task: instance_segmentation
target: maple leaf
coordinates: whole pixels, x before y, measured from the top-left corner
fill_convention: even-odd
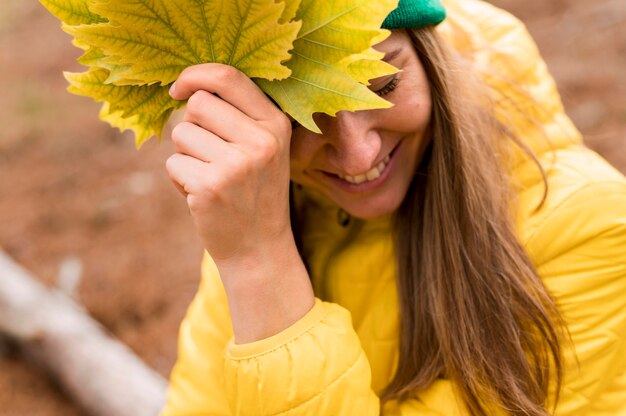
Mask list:
[[[109,76],[109,70],[95,67],[84,73],[64,73],[70,84],[69,91],[79,95],[87,95],[98,101],[106,103],[100,113],[101,118],[121,130],[130,129],[134,131],[136,144],[138,148],[147,140],[154,135],[160,135],[163,128],[172,111],[183,106],[183,102],[172,100],[169,94],[167,86],[154,85],[132,86],[120,86],[104,83]]]
[[[240,0],[218,1],[196,0],[92,0],[91,10],[107,19],[109,23],[65,27],[66,31],[75,37],[79,45],[88,45],[101,49],[106,56],[101,59],[99,65],[110,69],[112,78],[108,81],[118,84],[149,84],[158,82],[163,85],[171,84],[186,67],[207,62],[216,62],[235,66],[251,78],[279,79],[288,77],[291,71],[281,64],[290,58],[289,51],[300,27],[300,22],[279,23],[286,5],[270,0]],[[299,1],[289,0],[288,5],[298,7]]]
[[[125,79],[116,80],[116,77],[110,73],[112,72],[117,73],[121,72],[125,68],[120,68],[119,66],[105,62],[105,60],[108,56],[98,47],[89,47],[88,45],[84,45],[85,53],[77,59],[77,62],[88,67],[108,69],[109,75],[103,83],[115,83],[121,85],[143,85],[139,82]],[[121,81],[118,83],[115,81]]]
[[[320,132],[311,117],[316,111],[333,115],[340,110],[358,110],[390,107],[389,103],[370,91],[366,86],[371,79],[392,73],[397,70],[379,59],[383,56],[371,47],[388,36],[389,32],[380,29],[381,22],[397,5],[397,0],[366,1],[337,0],[329,2],[298,0],[40,0],[52,13],[64,22],[64,29],[75,37],[74,44],[85,51],[78,61],[91,68],[83,74],[66,74],[71,92],[91,97],[104,103],[100,115],[102,119],[123,130],[128,128],[134,131],[138,147],[154,134],[159,135],[171,112],[184,104],[171,99],[167,93],[168,87],[187,66],[208,62],[217,62],[233,65],[250,77],[288,113],[310,130]]]
[[[135,138],[136,146],[139,148],[154,135],[160,136],[162,130],[169,118],[172,112],[175,108],[168,109],[158,116],[146,119],[148,115],[144,113],[135,115],[130,117],[123,117],[123,109],[115,112],[111,111],[109,102],[105,102],[102,107],[99,115],[102,120],[119,129],[120,131],[131,130],[135,132]]]
[[[77,25],[99,23],[104,22],[107,20],[96,14],[89,8],[90,0],[40,0],[43,6],[47,8],[53,15],[63,22],[69,25]]]
[[[364,0],[336,0],[332,2],[321,2],[314,0],[303,0],[295,18],[303,20],[303,25],[294,44],[293,58],[284,64],[293,71],[289,78],[275,81],[257,80],[258,84],[278,103],[282,110],[290,115],[306,128],[317,133],[321,133],[313,119],[313,113],[322,112],[333,116],[340,110],[354,111],[378,108],[389,108],[391,104],[370,91],[365,85],[367,80],[395,72],[395,68],[380,61],[380,54],[371,48],[374,43],[378,43],[388,36],[390,32],[379,28],[391,10],[397,6],[398,0],[382,0],[378,1]]]
[[[398,69],[394,67],[390,64],[382,60],[384,54],[372,48],[370,48],[358,54],[353,54],[343,59],[340,64],[344,66],[352,77],[359,82],[365,85],[370,85],[371,80],[378,77],[390,75],[398,72]],[[371,41],[374,46],[386,39],[387,35],[386,30]]]
[[[292,2],[288,1],[278,0],[279,1],[283,1],[284,9],[283,13],[280,20],[281,23],[288,22],[289,22],[295,19],[298,10],[300,5],[300,2]]]

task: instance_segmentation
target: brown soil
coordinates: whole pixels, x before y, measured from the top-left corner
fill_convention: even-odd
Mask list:
[[[96,319],[135,350],[150,366],[167,376],[175,359],[177,326],[196,288],[201,249],[182,198],[169,183],[163,163],[173,149],[168,140],[150,142],[137,153],[129,135],[120,135],[97,119],[97,104],[66,93],[62,70],[82,70],[74,61],[78,53],[55,19],[34,1],[4,0],[0,14],[0,91],[0,247],[50,285],[56,285],[61,266],[72,260],[82,262],[83,274],[77,296]],[[622,71],[626,66],[626,3],[622,0],[582,2],[575,0],[501,0],[493,2],[512,11],[527,23],[558,82],[568,112],[586,136],[587,143],[626,173],[626,81]],[[80,411],[45,374],[0,342],[0,415],[81,415]]]

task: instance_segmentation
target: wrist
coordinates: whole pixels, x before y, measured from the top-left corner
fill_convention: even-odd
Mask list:
[[[253,342],[276,334],[289,327],[305,315],[313,307],[315,300],[308,273],[298,253],[291,231],[288,236],[274,239],[271,243],[256,248],[252,251],[226,260],[216,261],[228,299],[236,344]]]

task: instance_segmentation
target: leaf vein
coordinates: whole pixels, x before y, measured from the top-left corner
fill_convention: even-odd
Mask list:
[[[236,1],[236,6],[240,16],[243,18],[239,19],[239,25],[231,50],[230,55],[227,62],[230,66],[237,50],[239,45],[238,44],[241,37],[242,30],[249,15],[250,11],[252,7],[252,3],[248,1],[245,11],[242,16],[239,10],[239,1]]]
[[[293,76],[289,78],[308,85],[309,85],[315,88],[316,88],[341,96],[353,99],[364,102],[363,100],[352,95],[344,93],[334,89],[326,87],[300,78],[294,77]]]
[[[350,13],[356,9],[362,6],[363,2],[359,2],[361,3],[356,4],[340,13],[334,16],[332,16],[327,20],[322,22],[308,31],[303,33],[299,34],[299,38],[303,38],[320,29],[328,25],[332,22]]]

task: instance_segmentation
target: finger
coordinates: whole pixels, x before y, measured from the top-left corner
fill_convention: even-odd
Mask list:
[[[275,117],[277,112],[281,112],[250,78],[232,66],[213,63],[194,65],[186,69],[181,73],[170,92],[173,99],[180,100],[186,100],[199,90],[204,90],[215,94],[255,120],[262,121]]]
[[[252,119],[227,102],[206,91],[200,90],[194,93],[189,99],[185,113],[184,121],[197,125],[228,142],[237,143],[255,142],[262,133],[260,123]]]
[[[181,185],[176,182],[171,178],[170,179],[170,180],[177,190],[182,196],[186,198],[188,195],[188,194]]]
[[[232,151],[231,147],[220,137],[200,126],[188,121],[184,121],[176,125],[172,131],[171,136],[177,152],[198,159],[203,162],[212,162],[222,159]]]
[[[209,164],[205,163],[191,156],[175,153],[166,160],[166,169],[171,180],[176,184],[178,189],[182,189],[183,194],[187,196],[190,194],[197,194],[202,192],[203,177],[205,179],[210,175]]]

